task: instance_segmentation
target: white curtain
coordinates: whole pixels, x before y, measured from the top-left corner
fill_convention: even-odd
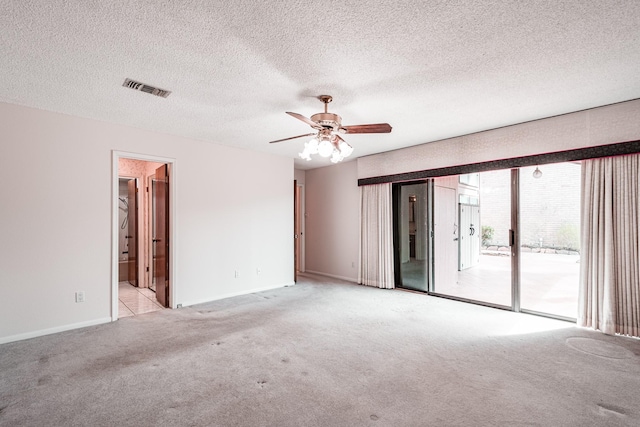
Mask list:
[[[620,334],[640,337],[640,261],[638,223],[640,207],[640,154],[625,156],[611,157],[584,161],[582,169],[581,261],[578,324],[600,330],[607,334]]]
[[[360,268],[358,282],[365,285],[389,289],[394,288],[393,236],[392,227],[392,203],[391,184],[360,186],[361,206],[360,213],[361,217],[360,238]]]

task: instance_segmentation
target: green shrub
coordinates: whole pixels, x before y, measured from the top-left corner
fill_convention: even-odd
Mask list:
[[[494,233],[494,228],[490,226],[482,226],[482,244],[483,246],[487,246],[491,243]]]

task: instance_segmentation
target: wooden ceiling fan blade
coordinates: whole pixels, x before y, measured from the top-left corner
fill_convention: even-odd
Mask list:
[[[340,129],[344,129],[345,133],[350,134],[376,133],[391,133],[392,127],[387,123],[380,123],[376,124],[370,124],[358,125],[344,126]]]
[[[310,136],[314,136],[316,135],[315,131],[314,133],[305,134],[282,139],[271,141],[268,143],[276,143],[294,139],[304,137]]]
[[[322,126],[321,126],[310,119],[300,114],[292,112],[287,112],[285,113],[300,120],[311,126],[312,128],[317,129],[322,129]]]

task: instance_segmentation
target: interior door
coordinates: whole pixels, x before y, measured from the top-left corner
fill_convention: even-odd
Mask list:
[[[169,232],[169,177],[167,165],[163,165],[155,170],[156,181],[154,186],[155,190],[154,198],[155,220],[155,226],[153,242],[155,250],[155,257],[153,261],[153,271],[156,287],[156,298],[160,304],[165,307],[169,307]]]
[[[128,182],[128,214],[128,233],[126,237],[128,241],[128,280],[131,285],[138,286],[138,215],[137,192],[137,179],[130,179]]]

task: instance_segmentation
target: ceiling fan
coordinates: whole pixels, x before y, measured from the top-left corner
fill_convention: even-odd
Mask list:
[[[299,155],[302,159],[311,160],[311,154],[318,154],[323,157],[327,157],[331,156],[331,162],[336,163],[341,161],[352,153],[353,149],[339,134],[389,133],[393,128],[387,123],[342,126],[341,122],[342,118],[336,114],[328,112],[328,105],[332,100],[331,95],[321,95],[317,98],[324,103],[324,112],[315,114],[308,118],[300,114],[292,112],[285,112],[288,114],[304,122],[312,127],[316,132],[296,136],[272,141],[269,143],[276,143],[293,139],[310,136],[315,137],[305,144],[304,149]]]

